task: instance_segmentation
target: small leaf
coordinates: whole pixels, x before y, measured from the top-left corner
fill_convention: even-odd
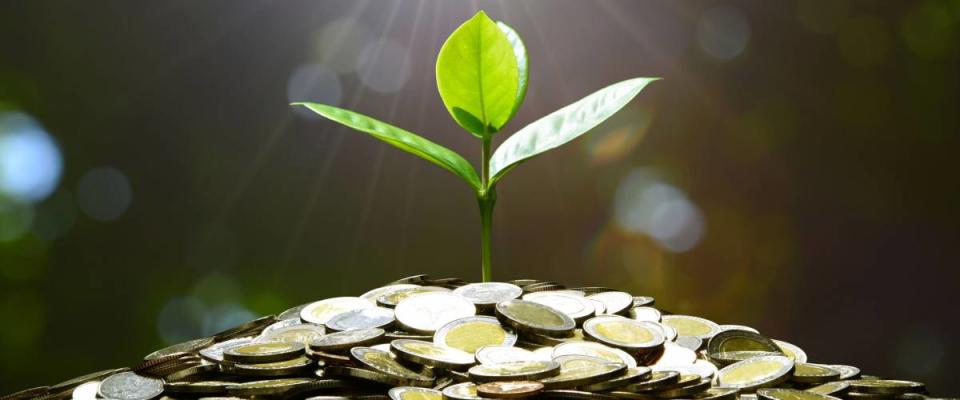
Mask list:
[[[510,137],[494,152],[489,165],[492,178],[489,184],[491,186],[513,167],[533,157],[571,141],[598,125],[623,107],[637,95],[645,86],[660,78],[635,78],[614,84],[595,92],[580,100],[564,107],[526,126]]]
[[[457,153],[415,134],[367,116],[348,110],[322,104],[302,102],[292,104],[304,106],[324,117],[352,128],[369,134],[400,149],[420,157],[452,172],[464,180],[475,190],[479,190],[481,185],[479,177],[471,164]]]
[[[513,109],[507,119],[508,122],[514,116],[524,100],[528,82],[528,75],[529,71],[527,54],[525,46],[518,33],[508,25],[501,21],[497,21],[497,25],[504,33],[511,44],[513,49],[517,65],[518,77],[518,85],[516,98]]]
[[[518,98],[519,76],[514,48],[504,31],[481,10],[454,31],[443,45],[438,56],[436,68],[438,91],[448,111],[458,124],[479,137],[491,134],[499,130],[507,123],[513,112]]]

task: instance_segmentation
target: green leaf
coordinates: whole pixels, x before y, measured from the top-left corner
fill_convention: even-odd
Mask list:
[[[489,183],[490,187],[513,167],[533,157],[571,141],[598,125],[626,105],[648,84],[661,78],[635,78],[614,84],[595,92],[580,100],[564,107],[526,126],[510,137],[494,152],[489,165],[492,178]]]
[[[324,117],[352,128],[369,134],[400,149],[420,157],[446,169],[463,179],[476,191],[481,185],[478,175],[470,163],[457,153],[415,134],[367,116],[348,110],[322,104],[304,102],[292,104],[304,106]]]
[[[514,48],[504,31],[481,10],[454,31],[443,45],[438,56],[436,70],[438,90],[446,108],[459,125],[480,138],[499,131],[509,120],[518,99],[519,76]]]
[[[518,33],[508,25],[501,21],[497,21],[498,27],[504,32],[512,46],[517,64],[518,78],[518,85],[516,98],[513,109],[507,119],[508,122],[514,116],[524,100],[527,87],[529,70],[528,65],[528,61],[526,49],[524,44]]]

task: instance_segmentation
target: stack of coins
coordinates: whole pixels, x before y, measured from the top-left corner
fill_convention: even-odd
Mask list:
[[[96,372],[52,386],[27,389],[0,399],[112,399],[119,400],[272,398],[289,399],[382,399],[405,400],[547,399],[856,400],[930,399],[922,383],[867,376],[854,366],[809,362],[806,353],[795,345],[763,336],[756,329],[740,325],[720,325],[704,318],[672,314],[655,306],[653,298],[600,287],[567,288],[557,283],[526,279],[507,282],[468,283],[458,278],[434,279],[422,274],[395,281],[356,297],[336,297],[298,306],[274,316],[263,317],[224,332],[157,350],[132,367]]]

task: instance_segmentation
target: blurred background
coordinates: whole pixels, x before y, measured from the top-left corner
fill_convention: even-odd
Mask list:
[[[531,68],[527,101],[496,141],[549,112],[613,82],[636,76],[664,77],[591,135],[516,168],[500,185],[494,224],[494,275],[498,280],[531,277],[577,286],[603,285],[655,297],[661,308],[749,326],[803,347],[815,362],[856,364],[864,373],[925,381],[935,395],[960,395],[949,373],[960,368],[960,316],[953,303],[959,289],[960,183],[957,177],[960,1],[576,1],[170,1],[159,2],[3,1],[0,5],[0,363],[0,393],[53,382],[96,370],[131,364],[154,349],[319,298],[357,294],[391,280],[419,273],[479,280],[479,218],[471,191],[453,175],[376,141],[288,106],[289,101],[310,100],[351,108],[426,136],[477,161],[480,143],[449,118],[435,90],[434,63],[444,38],[479,8],[515,27],[527,44]]]

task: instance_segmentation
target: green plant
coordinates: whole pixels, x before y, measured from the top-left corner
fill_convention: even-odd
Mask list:
[[[634,78],[610,85],[556,111],[526,126],[507,139],[491,154],[491,138],[509,122],[523,102],[527,87],[528,69],[526,50],[517,32],[502,22],[494,22],[482,10],[454,31],[442,46],[437,61],[436,76],[439,93],[449,113],[459,125],[481,140],[481,165],[479,177],[473,166],[459,154],[413,133],[355,112],[328,105],[305,102],[292,104],[305,106],[324,117],[370,135],[446,169],[463,179],[475,191],[481,216],[482,281],[490,281],[492,277],[491,258],[491,230],[493,209],[496,201],[496,183],[509,171],[526,160],[573,140],[599,124],[626,105],[649,83],[660,78]]]

